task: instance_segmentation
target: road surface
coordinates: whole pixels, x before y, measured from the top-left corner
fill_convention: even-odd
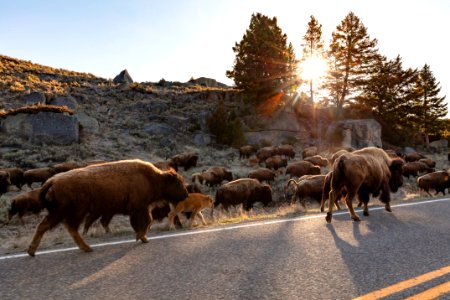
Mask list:
[[[95,246],[93,253],[84,253],[77,249],[65,249],[38,253],[34,259],[23,254],[0,257],[0,299],[7,299],[350,299],[362,296],[362,299],[375,299],[382,296],[386,299],[404,299],[410,297],[426,300],[431,294],[440,295],[438,299],[450,299],[450,199],[436,199],[427,201],[407,202],[393,206],[393,213],[389,213],[380,207],[371,207],[371,215],[365,218],[360,211],[361,222],[352,222],[346,209],[334,214],[333,222],[327,226],[324,213],[291,219],[279,219],[235,225],[209,227],[204,229],[174,231],[167,233],[149,234],[150,241],[147,245],[132,241],[119,241]]]

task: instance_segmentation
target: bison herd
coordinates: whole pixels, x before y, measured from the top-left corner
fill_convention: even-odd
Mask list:
[[[358,201],[358,205],[363,207],[363,215],[369,216],[368,203],[371,197],[377,197],[384,205],[386,210],[390,212],[391,192],[395,193],[403,185],[403,178],[417,177],[418,188],[430,194],[430,190],[444,193],[450,186],[450,176],[447,170],[435,171],[435,162],[416,152],[404,155],[374,147],[369,147],[357,150],[341,149],[322,157],[315,146],[303,149],[301,160],[295,160],[296,153],[292,145],[258,148],[248,145],[239,148],[239,159],[253,162],[256,166],[242,178],[236,178],[228,168],[221,166],[214,166],[192,174],[189,183],[178,169],[182,168],[186,171],[197,166],[198,154],[180,154],[163,161],[151,163],[136,159],[110,162],[94,161],[86,163],[66,162],[49,167],[33,169],[25,171],[19,168],[0,168],[0,196],[13,186],[20,190],[25,185],[31,188],[40,183],[40,187],[19,194],[12,198],[8,214],[8,223],[16,214],[21,220],[25,213],[37,214],[43,210],[48,212],[38,225],[27,252],[33,257],[45,232],[62,223],[79,248],[87,252],[92,250],[79,233],[79,228],[84,221],[83,235],[87,233],[91,225],[98,219],[107,233],[109,223],[115,214],[127,215],[137,240],[147,243],[147,233],[153,220],[162,220],[168,216],[169,228],[173,228],[175,223],[181,227],[180,214],[184,213],[189,219],[190,228],[196,215],[206,224],[201,211],[205,208],[211,208],[211,218],[218,206],[228,212],[230,207],[242,206],[243,210],[250,211],[257,201],[266,206],[274,202],[272,185],[276,177],[285,175],[284,197],[289,204],[298,201],[306,209],[306,199],[315,199],[323,212],[328,201],[326,221],[331,222],[334,205],[340,210],[339,202],[345,202],[353,221],[361,220],[353,208],[353,202]],[[201,192],[201,186],[216,190],[214,198]],[[288,198],[288,190],[293,190],[293,196]]]

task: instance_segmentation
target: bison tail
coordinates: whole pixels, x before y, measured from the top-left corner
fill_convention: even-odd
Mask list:
[[[55,205],[51,203],[53,202],[49,194],[49,191],[53,185],[53,181],[48,179],[42,187],[40,192],[39,193],[39,200],[41,203],[42,207],[47,208],[47,209],[53,205]]]

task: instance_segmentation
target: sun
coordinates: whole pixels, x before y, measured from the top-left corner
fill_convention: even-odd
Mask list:
[[[301,77],[305,80],[312,80],[317,79],[325,75],[325,73],[327,69],[327,65],[324,59],[323,59],[316,55],[315,55],[311,57],[302,62],[300,66],[301,68]]]

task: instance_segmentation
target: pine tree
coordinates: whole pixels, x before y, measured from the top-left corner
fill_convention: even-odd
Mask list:
[[[287,43],[287,35],[283,34],[277,23],[276,17],[270,18],[260,13],[252,14],[250,25],[240,42],[235,44],[233,50],[236,55],[233,70],[226,71],[226,76],[234,80],[237,88],[242,89],[247,93],[254,97],[259,102],[277,93],[290,90],[296,83],[296,61],[292,45]]]
[[[330,75],[328,78],[328,88],[332,97],[332,101],[336,104],[338,111],[341,111],[343,106],[362,92],[363,88],[370,76],[374,63],[378,57],[377,40],[369,37],[367,29],[353,12],[350,12],[332,34],[332,39],[328,53],[330,58],[331,64]]]
[[[411,120],[418,130],[425,134],[426,140],[426,147],[429,148],[429,134],[437,134],[441,129],[439,125],[443,123],[438,121],[438,119],[444,117],[448,113],[447,104],[445,101],[446,96],[442,97],[438,96],[441,90],[430,68],[426,63],[420,71],[415,83],[414,92],[414,97],[412,105],[412,113]]]
[[[322,25],[318,23],[314,16],[311,15],[308,24],[308,28],[305,35],[303,37],[304,44],[302,44],[303,48],[303,56],[301,60],[303,63],[316,57],[319,59],[324,59],[324,44],[322,38]],[[309,79],[310,91],[310,101],[313,102],[314,100],[313,82],[313,78],[304,78],[305,80]]]

